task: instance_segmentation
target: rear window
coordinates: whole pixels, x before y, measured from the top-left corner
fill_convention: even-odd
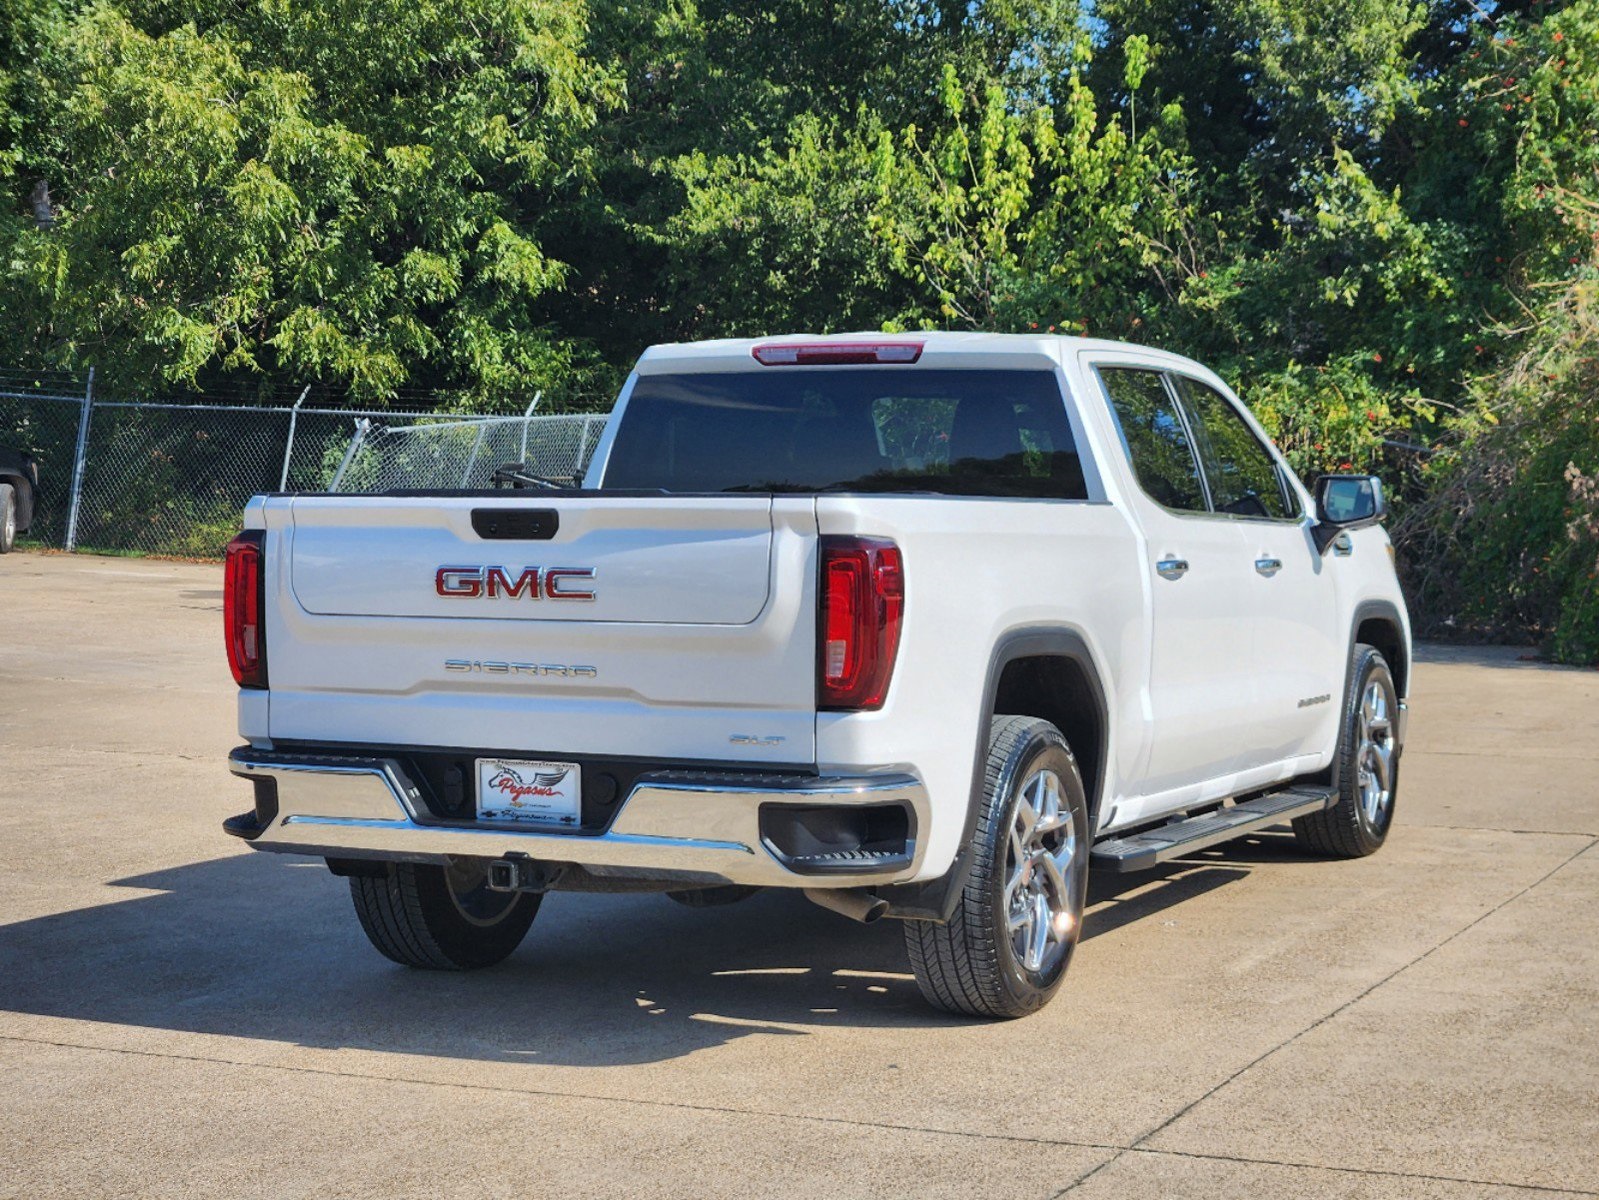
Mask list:
[[[744,373],[643,376],[637,380],[618,429],[605,475],[606,488],[702,492],[925,492],[978,497],[1087,498],[1083,474],[1058,383],[1051,372],[905,369],[874,366],[853,370],[770,368]]]

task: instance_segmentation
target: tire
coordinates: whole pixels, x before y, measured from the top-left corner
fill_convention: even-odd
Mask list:
[[[367,937],[382,954],[401,965],[432,970],[468,970],[491,966],[507,957],[520,945],[543,900],[540,894],[492,892],[487,887],[486,867],[463,859],[449,867],[389,862],[383,875],[350,877],[349,882],[354,906]]]
[[[1397,690],[1389,667],[1381,653],[1371,645],[1355,645],[1350,692],[1345,698],[1336,763],[1339,797],[1333,807],[1293,820],[1293,829],[1299,845],[1314,853],[1338,859],[1368,856],[1382,846],[1391,828],[1397,799],[1400,752],[1394,722],[1398,707]]]
[[[724,885],[697,889],[690,889],[667,892],[666,895],[672,900],[689,908],[706,908],[723,906],[739,902],[753,895],[761,889],[757,887],[745,885]]]
[[[17,521],[17,504],[14,486],[10,484],[0,484],[0,554],[9,553],[13,548],[15,542]]]
[[[1085,790],[1074,756],[1059,731],[1045,720],[1022,716],[996,716],[991,722],[981,811],[971,847],[972,869],[950,922],[906,921],[906,949],[919,987],[930,1005],[953,1013],[1011,1019],[1040,1010],[1060,987],[1079,937],[1088,875],[1089,833]],[[1030,962],[1026,946],[1043,924],[1042,949]],[[1036,814],[1029,827],[1025,814]]]

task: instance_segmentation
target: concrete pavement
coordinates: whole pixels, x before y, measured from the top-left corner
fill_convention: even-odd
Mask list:
[[[553,896],[508,964],[466,977],[407,972],[376,955],[359,930],[343,883],[317,864],[253,854],[219,832],[221,818],[248,806],[248,792],[222,765],[234,736],[233,690],[220,645],[220,569],[209,566],[23,554],[0,559],[0,1195],[1000,1196],[1514,1197],[1599,1192],[1599,673],[1522,662],[1515,651],[1426,648],[1418,665],[1397,828],[1380,854],[1360,862],[1316,862],[1271,833],[1129,880],[1094,881],[1084,943],[1063,993],[1042,1015],[1002,1025],[949,1019],[922,1005],[894,924],[856,926],[792,896],[765,894],[729,909],[690,911],[657,896]]]

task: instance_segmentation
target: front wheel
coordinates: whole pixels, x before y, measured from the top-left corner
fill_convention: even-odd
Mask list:
[[[445,866],[390,862],[382,875],[352,876],[349,881],[353,902],[362,927],[374,947],[393,961],[416,968],[439,970],[465,970],[491,966],[509,956],[523,940],[541,904],[541,894],[491,891],[485,864],[464,858]]]
[[[1366,644],[1355,646],[1351,691],[1346,698],[1337,761],[1339,796],[1332,808],[1293,820],[1294,835],[1301,845],[1312,852],[1337,858],[1353,858],[1373,854],[1384,842],[1392,824],[1397,798],[1400,746],[1397,739],[1398,693],[1389,667],[1380,651]]]
[[[970,848],[973,867],[950,922],[906,921],[906,949],[920,989],[930,1004],[947,1011],[978,1016],[1014,1018],[1039,1010],[1060,987],[1079,937],[1088,875],[1089,835],[1085,789],[1074,756],[1056,727],[1040,718],[1000,715],[991,721],[981,814]]]

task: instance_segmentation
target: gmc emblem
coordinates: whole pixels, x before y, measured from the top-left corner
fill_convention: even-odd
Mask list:
[[[506,567],[495,565],[475,566],[441,566],[436,570],[435,585],[437,594],[442,597],[467,599],[500,597],[561,600],[594,601],[594,590],[582,588],[576,581],[592,581],[596,574],[596,568],[550,567],[525,567],[514,576]]]

